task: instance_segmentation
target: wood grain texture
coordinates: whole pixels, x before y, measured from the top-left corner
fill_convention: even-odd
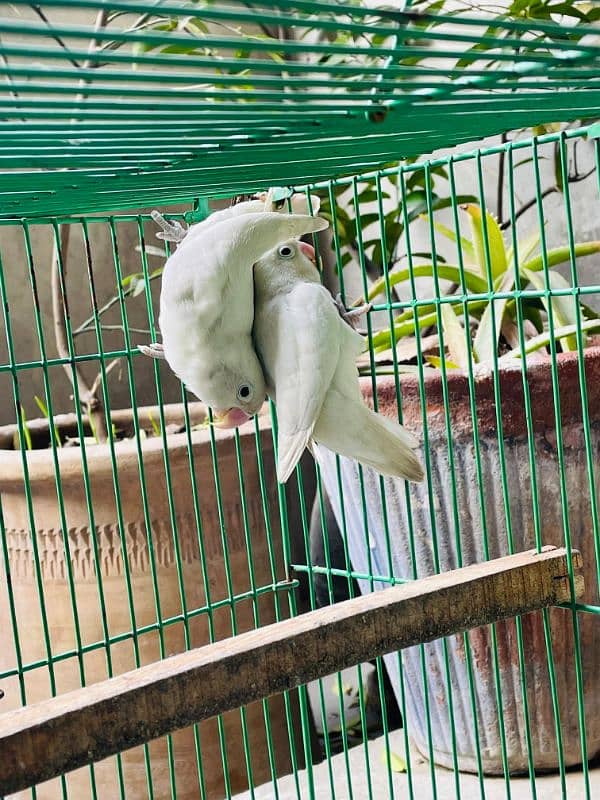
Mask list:
[[[376,656],[571,599],[566,550],[547,547],[540,553],[526,552],[407,583],[312,612],[157,662],[92,686],[2,715],[0,722],[0,796],[14,792],[206,718],[299,685]],[[574,586],[576,598],[583,590],[580,555],[575,550],[572,555],[575,572]]]

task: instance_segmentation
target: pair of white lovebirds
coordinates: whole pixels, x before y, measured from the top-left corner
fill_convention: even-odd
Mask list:
[[[179,244],[167,261],[162,276],[159,323],[163,342],[139,347],[144,354],[166,359],[171,369],[195,395],[214,409],[216,426],[236,427],[258,412],[268,394],[276,404],[278,424],[278,480],[286,482],[307,446],[317,458],[320,445],[375,469],[378,473],[419,481],[424,477],[422,467],[414,452],[417,440],[400,425],[370,410],[362,400],[355,361],[364,348],[363,338],[347,322],[328,290],[321,285],[313,248],[298,237],[328,228],[326,219],[309,215],[305,196],[293,195],[290,214],[286,204],[279,210],[268,195],[229,207],[186,229],[177,223],[166,222],[157,211],[152,216],[164,230],[156,236]],[[311,198],[311,206],[318,211],[318,198]]]

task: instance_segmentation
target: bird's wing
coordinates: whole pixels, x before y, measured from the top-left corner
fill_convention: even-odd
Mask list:
[[[278,435],[278,478],[282,483],[287,480],[310,441],[326,395],[338,364],[342,323],[328,290],[315,283],[300,283],[288,293],[282,296],[281,305],[277,319],[277,330],[273,332],[276,344],[274,379],[279,430]]]

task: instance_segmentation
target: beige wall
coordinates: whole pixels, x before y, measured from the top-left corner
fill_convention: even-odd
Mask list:
[[[0,251],[5,277],[15,362],[38,361],[41,356],[23,230],[20,225],[0,226]],[[46,225],[32,225],[30,229],[35,277],[39,299],[43,339],[48,360],[57,357],[53,326],[51,288],[52,227]],[[73,225],[68,262],[67,286],[72,324],[74,329],[93,313],[81,225]],[[110,232],[108,223],[90,223],[89,228],[95,286],[99,307],[118,294]],[[117,236],[122,275],[141,271],[141,255],[135,249],[139,244],[137,223],[118,223]],[[39,415],[33,396],[45,397],[43,371],[38,367],[18,371],[18,384],[22,402],[28,419]],[[150,404],[156,402],[156,387],[153,361],[137,355],[134,359],[134,380],[139,404]],[[55,413],[74,410],[71,385],[62,366],[52,366],[47,369]],[[116,408],[130,405],[126,359],[122,358],[109,377],[111,403]],[[12,422],[16,418],[11,374],[0,374],[0,423]],[[145,294],[127,300],[129,326],[147,330],[148,322]],[[180,399],[180,389],[169,370],[161,364],[162,387],[167,402]],[[94,332],[79,335],[75,341],[77,355],[98,353],[96,337]],[[102,341],[105,351],[124,349],[124,336],[121,330],[103,331]],[[118,303],[101,320],[108,325],[122,325],[121,314]],[[0,338],[0,364],[9,363],[3,318]],[[98,374],[99,362],[94,361],[82,367],[89,382]],[[145,225],[145,235],[149,244],[160,245],[153,235],[157,229],[153,222]],[[132,345],[148,341],[149,334],[131,332]],[[160,283],[159,279],[152,283],[152,294],[156,310]],[[149,269],[159,267],[164,260],[149,256]]]

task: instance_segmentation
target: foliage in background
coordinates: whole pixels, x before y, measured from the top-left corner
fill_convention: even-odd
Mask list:
[[[583,346],[588,332],[600,330],[599,315],[579,300],[575,303],[570,291],[570,283],[555,269],[562,264],[600,252],[600,240],[574,244],[572,254],[569,246],[556,247],[540,253],[541,235],[539,230],[518,241],[516,255],[506,242],[497,220],[489,211],[484,215],[478,204],[470,203],[461,207],[468,219],[471,237],[458,237],[455,231],[435,221],[433,225],[439,235],[453,242],[461,254],[457,264],[419,264],[412,269],[414,277],[433,277],[435,271],[440,279],[451,281],[453,287],[447,296],[458,294],[466,296],[466,312],[461,301],[441,304],[439,316],[436,304],[419,305],[415,312],[410,308],[395,318],[394,329],[381,330],[372,337],[375,351],[381,353],[389,350],[393,343],[415,335],[417,331],[441,324],[448,354],[447,367],[467,370],[470,359],[476,363],[492,364],[495,356],[520,357],[519,317],[516,299],[506,296],[516,289],[540,292],[539,296],[526,296],[519,298],[526,353],[531,353],[548,345],[550,338],[548,318],[550,313],[553,320],[553,338],[560,343],[563,351],[577,349],[576,326],[581,325]],[[410,278],[410,271],[405,268],[393,271],[388,278],[390,286],[405,284]],[[368,299],[373,300],[385,290],[386,282],[383,278],[373,284]],[[500,298],[468,300],[468,295],[484,295],[490,292],[500,294]],[[566,289],[565,295],[545,296],[546,280],[551,289]],[[437,356],[426,356],[432,365],[439,365],[439,341],[429,342],[438,352]]]

